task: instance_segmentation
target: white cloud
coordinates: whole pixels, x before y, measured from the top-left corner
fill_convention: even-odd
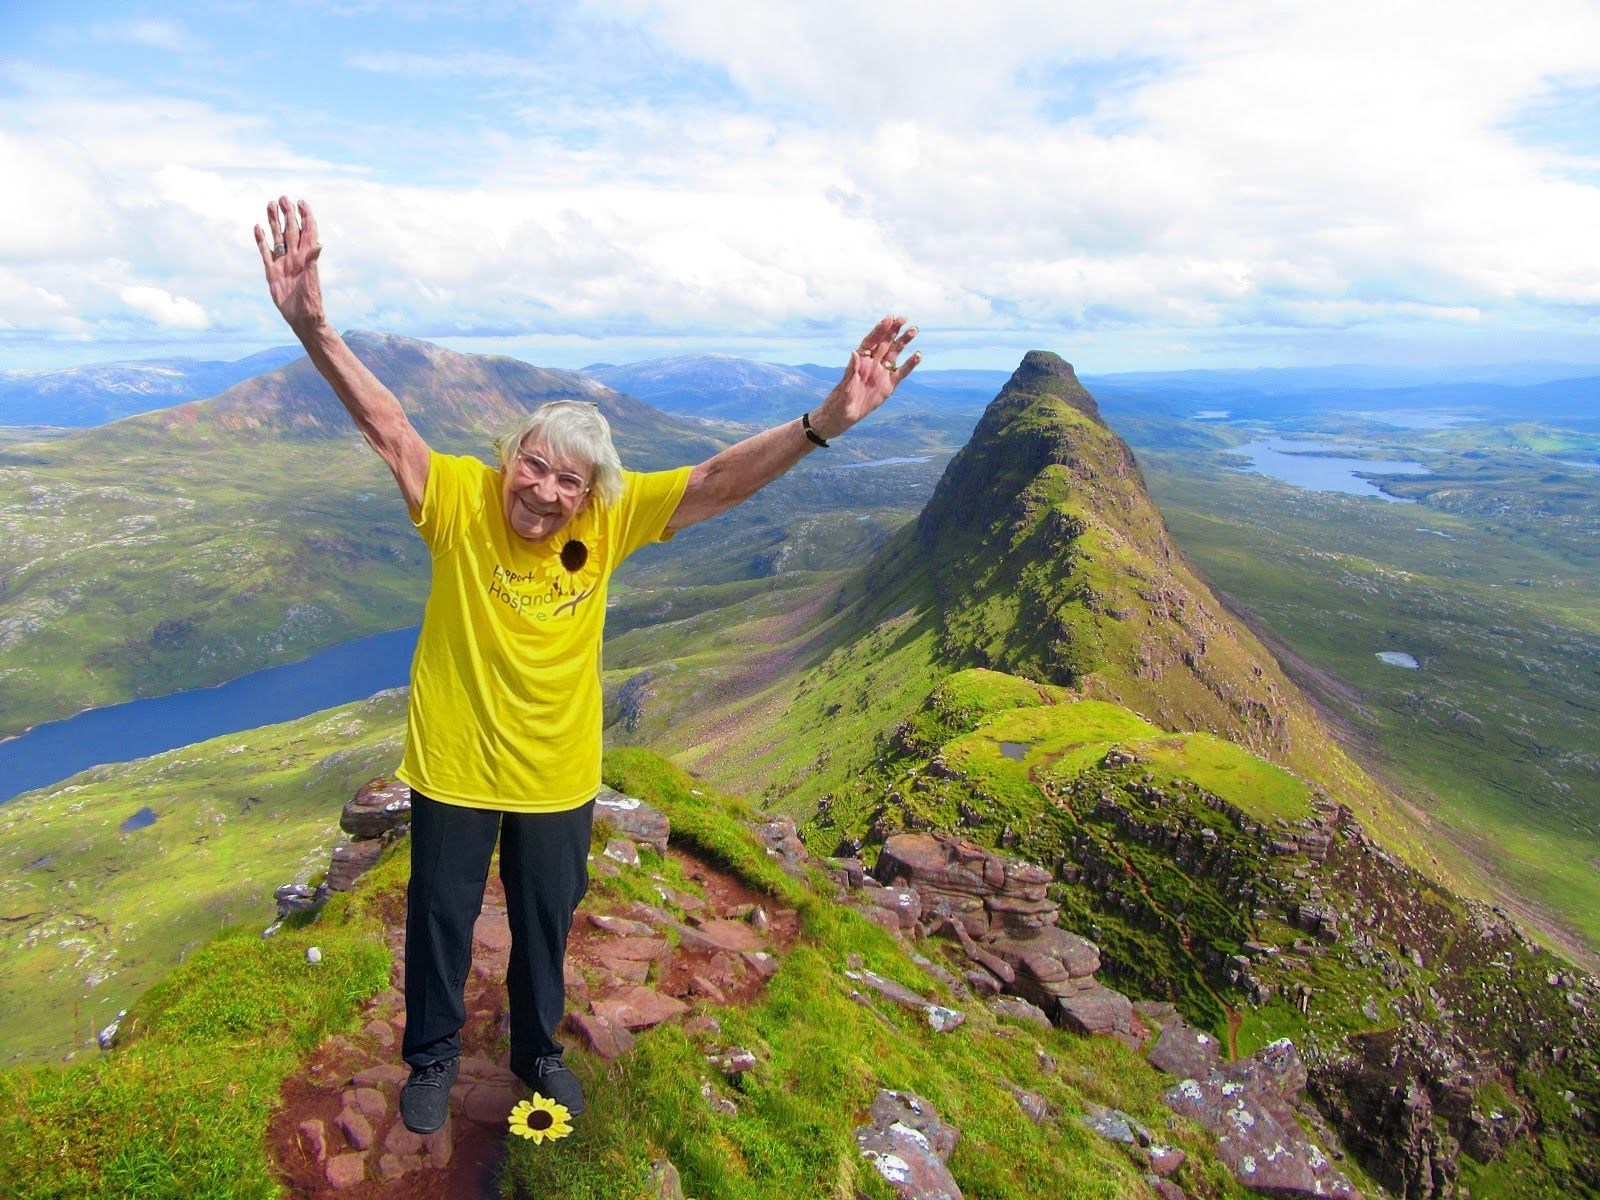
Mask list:
[[[174,296],[163,289],[149,286],[131,286],[121,289],[120,298],[125,305],[154,323],[165,328],[196,330],[204,329],[209,323],[206,313],[198,304],[184,297]]]
[[[651,63],[616,63],[616,88],[583,63],[465,38],[426,54],[373,41],[337,55],[372,79],[396,74],[491,98],[492,122],[421,131],[407,161],[337,163],[311,149],[296,114],[244,115],[207,103],[14,65],[5,72],[19,97],[0,121],[0,170],[29,184],[0,194],[0,258],[84,321],[125,322],[128,308],[173,327],[280,336],[248,232],[267,197],[283,190],[312,199],[325,226],[325,278],[335,320],[417,333],[730,338],[850,326],[891,306],[932,327],[1038,341],[1076,331],[1148,331],[1152,347],[1380,326],[1406,328],[1580,327],[1600,300],[1600,195],[1589,160],[1528,142],[1517,123],[1562,87],[1600,72],[1600,9],[1585,0],[1536,0],[1512,12],[1494,3],[1293,5],[1142,0],[1127,4],[944,1],[907,14],[822,0],[804,7],[715,0],[593,0],[582,20],[639,22],[661,58],[691,58],[732,80],[748,104],[712,87],[651,93],[636,85]],[[343,130],[349,147],[366,140],[359,125]],[[15,302],[0,317],[26,328]],[[41,305],[40,329],[62,319]]]

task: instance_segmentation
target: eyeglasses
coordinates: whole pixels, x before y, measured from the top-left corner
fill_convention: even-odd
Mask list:
[[[556,472],[552,466],[541,457],[518,450],[515,457],[532,481],[539,482],[552,478],[556,492],[562,497],[569,500],[577,498],[589,490],[590,485],[581,477],[569,472]]]

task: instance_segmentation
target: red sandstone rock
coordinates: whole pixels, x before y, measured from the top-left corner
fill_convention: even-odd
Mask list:
[[[679,1016],[688,1010],[688,1006],[676,999],[648,988],[635,986],[618,989],[610,995],[593,1001],[590,1006],[595,1015],[603,1017],[612,1023],[633,1030],[647,1028]]]
[[[349,1144],[354,1150],[365,1151],[373,1145],[374,1136],[370,1121],[359,1111],[350,1107],[345,1107],[334,1120],[335,1126],[341,1130]]]
[[[345,1153],[330,1158],[326,1163],[324,1176],[329,1185],[336,1190],[342,1190],[359,1185],[365,1178],[366,1155],[362,1153]]]
[[[319,1165],[326,1160],[326,1135],[324,1123],[319,1119],[308,1119],[299,1124],[298,1133],[309,1157]]]
[[[588,1049],[606,1060],[613,1060],[630,1051],[635,1043],[635,1039],[625,1026],[618,1025],[601,1016],[569,1012],[565,1018],[565,1025]]]
[[[411,816],[411,794],[408,785],[380,777],[363,785],[343,808],[340,821],[341,828],[355,839],[375,839],[406,832]]]

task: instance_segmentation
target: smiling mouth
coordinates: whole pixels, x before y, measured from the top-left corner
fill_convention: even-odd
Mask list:
[[[558,511],[554,511],[541,509],[535,506],[525,494],[518,497],[518,502],[528,511],[532,514],[539,517],[548,517],[558,515]]]

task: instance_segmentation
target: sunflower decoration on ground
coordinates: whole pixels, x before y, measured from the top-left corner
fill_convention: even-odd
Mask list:
[[[570,1112],[566,1107],[544,1096],[536,1094],[530,1098],[521,1101],[511,1110],[508,1120],[510,1132],[539,1144],[547,1140],[554,1140],[568,1136],[572,1131]]]

